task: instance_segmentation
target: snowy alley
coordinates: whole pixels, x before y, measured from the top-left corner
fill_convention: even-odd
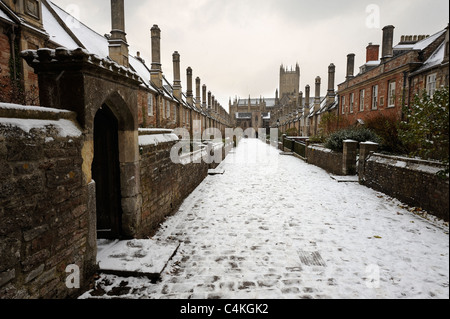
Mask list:
[[[278,150],[256,139],[245,139],[222,163],[219,168],[225,170],[225,174],[208,176],[200,186],[188,197],[175,215],[167,219],[152,240],[180,246],[164,270],[159,281],[153,284],[148,278],[124,277],[101,274],[96,283],[96,289],[86,292],[81,298],[205,299],[210,298],[233,299],[260,299],[301,298],[331,299],[392,298],[449,298],[449,245],[448,224],[434,219],[418,216],[398,201],[357,183],[339,183],[323,170],[292,156],[281,155]]]

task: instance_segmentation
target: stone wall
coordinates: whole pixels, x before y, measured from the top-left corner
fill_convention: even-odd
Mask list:
[[[142,209],[140,229],[138,233],[138,237],[147,237],[152,235],[157,229],[161,222],[168,216],[176,212],[183,201],[204,179],[208,173],[208,169],[217,165],[212,164],[208,164],[203,161],[200,163],[193,163],[177,164],[172,161],[170,155],[171,150],[178,142],[178,138],[172,134],[169,131],[161,134],[146,135],[140,135],[140,151],[141,155],[140,166],[141,167],[140,174],[142,198]],[[196,153],[197,156],[202,154]]]
[[[80,269],[80,282],[85,284],[87,278],[94,272],[96,254],[95,229],[95,199],[91,198],[93,184],[84,185],[82,179],[82,154],[83,137],[76,123],[74,113],[48,109],[26,109],[19,106],[0,104],[0,216],[0,298],[64,298],[78,295],[80,289],[69,289],[66,285],[66,266],[75,265]]]
[[[323,169],[332,174],[339,175],[343,175],[343,154],[341,153],[334,152],[326,148],[315,145],[307,146],[307,163],[317,166]]]
[[[443,166],[438,163],[401,157],[388,156],[374,153],[366,161],[362,181],[364,185],[398,199],[408,205],[424,209],[434,216],[441,218],[447,221],[449,220],[449,180],[440,178],[436,176],[437,172],[443,169]]]

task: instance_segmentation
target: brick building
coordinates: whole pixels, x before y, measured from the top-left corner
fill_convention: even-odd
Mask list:
[[[380,58],[379,53],[380,46],[369,43],[366,49],[366,63],[360,67],[360,71],[355,77],[354,72],[354,54],[349,54],[347,61],[347,73],[345,82],[338,85],[339,105],[339,116],[341,120],[349,125],[363,124],[369,119],[380,114],[398,120],[402,119],[403,107],[408,106],[413,95],[427,86],[438,87],[442,85],[448,85],[448,66],[444,65],[445,42],[448,37],[448,27],[430,36],[402,36],[399,45],[393,46],[394,26],[389,25],[383,28],[382,52]],[[428,71],[433,71],[435,75],[431,78]]]

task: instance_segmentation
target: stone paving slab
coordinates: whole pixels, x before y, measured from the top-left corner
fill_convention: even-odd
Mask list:
[[[134,276],[139,277],[144,276],[149,278],[154,281],[158,280],[170,260],[176,253],[180,245],[175,243],[164,243],[149,239],[143,240],[126,240],[122,241],[116,240],[98,240],[98,250],[97,259],[99,266],[99,271],[103,273],[120,275],[121,276]]]

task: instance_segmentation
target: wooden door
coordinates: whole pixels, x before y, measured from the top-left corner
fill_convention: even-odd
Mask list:
[[[121,218],[122,214],[121,203],[120,180],[119,146],[118,143],[118,121],[110,109],[105,105],[100,108],[95,117],[94,124],[94,158],[92,166],[92,176],[96,183],[97,232],[97,238],[116,239],[120,238],[121,232]]]

